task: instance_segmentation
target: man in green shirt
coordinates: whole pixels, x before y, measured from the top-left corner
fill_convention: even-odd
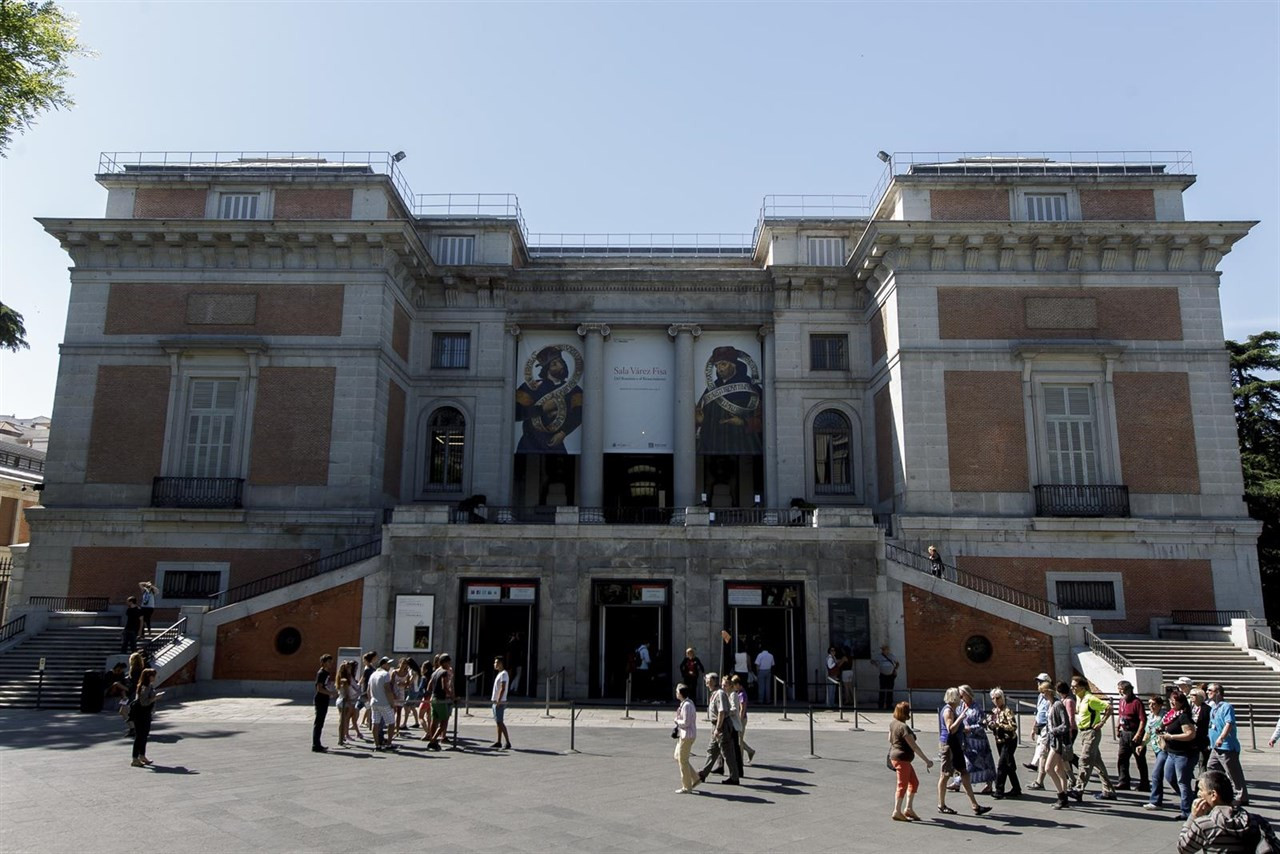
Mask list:
[[[1110,704],[1090,693],[1087,680],[1080,676],[1074,676],[1071,681],[1071,688],[1077,699],[1076,708],[1078,736],[1077,753],[1079,760],[1079,772],[1076,785],[1068,794],[1078,802],[1083,799],[1083,790],[1089,781],[1092,770],[1096,767],[1103,786],[1103,791],[1095,794],[1095,800],[1114,800],[1117,796],[1113,785],[1100,754],[1100,748],[1103,728],[1112,711]]]

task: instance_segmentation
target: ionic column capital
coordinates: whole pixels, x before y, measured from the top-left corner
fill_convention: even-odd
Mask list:
[[[762,341],[774,333],[774,326],[771,324],[765,324],[760,326],[757,332],[757,337]]]
[[[606,323],[593,322],[580,324],[577,328],[577,334],[581,337],[586,337],[592,333],[597,333],[603,338],[609,336],[611,329]]]
[[[667,331],[670,337],[675,338],[684,333],[688,333],[695,339],[700,336],[702,332],[701,328],[698,324],[690,323],[678,323],[670,325]]]
[[[519,325],[514,323],[511,323],[506,325],[505,329],[508,334],[518,339],[521,335],[521,329]]]

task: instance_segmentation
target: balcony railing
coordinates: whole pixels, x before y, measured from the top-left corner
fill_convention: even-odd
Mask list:
[[[601,508],[591,507],[580,507],[579,512],[579,524],[586,525],[601,524],[684,526],[686,517],[686,508],[635,507]]]
[[[65,597],[37,596],[28,599],[28,605],[51,612],[62,611],[95,612],[108,610],[109,598],[104,596]]]
[[[0,449],[0,467],[4,467],[36,473],[43,473],[45,468],[45,459],[37,459],[21,454]]]
[[[1049,617],[1057,617],[1058,607],[1048,600],[948,564],[942,564],[940,578],[979,593]],[[889,543],[885,543],[885,558],[927,574],[933,574],[935,568],[926,555]]]
[[[1126,518],[1130,516],[1129,496],[1127,486],[1119,485],[1035,485],[1036,516],[1081,517],[1107,517]]]
[[[151,506],[161,508],[241,509],[244,478],[157,477],[153,481]]]
[[[750,235],[743,233],[534,233],[529,235],[529,252],[533,258],[586,258],[599,259],[613,257],[635,258],[640,257],[667,258],[694,257],[729,257],[748,258],[754,253]]]
[[[275,574],[220,592],[209,597],[208,602],[211,610],[233,604],[336,570],[381,554],[382,541],[381,537],[321,558],[307,562]]]
[[[1182,625],[1199,625],[1225,627],[1230,626],[1233,619],[1247,619],[1251,617],[1251,613],[1245,610],[1175,610],[1170,613],[1173,624]]]
[[[813,527],[814,517],[814,510],[794,507],[778,508],[713,508],[708,511],[709,524],[715,526],[764,526]]]

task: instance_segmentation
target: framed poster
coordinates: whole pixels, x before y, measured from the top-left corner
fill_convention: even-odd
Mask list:
[[[828,600],[829,610],[830,643],[838,649],[846,649],[853,659],[869,659],[871,655],[869,612],[870,600],[865,598],[833,598]]]
[[[433,651],[434,595],[396,595],[393,635],[393,650],[397,652],[420,653]]]

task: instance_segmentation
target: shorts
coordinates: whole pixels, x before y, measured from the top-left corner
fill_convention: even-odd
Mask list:
[[[395,716],[394,710],[391,706],[383,704],[373,704],[371,707],[371,720],[374,725],[394,726]]]
[[[504,722],[505,704],[492,704],[493,717],[496,724],[503,724]]]
[[[451,713],[450,703],[443,701],[432,700],[430,706],[430,717],[432,721],[447,722]]]
[[[961,747],[949,748],[945,745],[939,759],[942,775],[967,774],[967,764]]]

